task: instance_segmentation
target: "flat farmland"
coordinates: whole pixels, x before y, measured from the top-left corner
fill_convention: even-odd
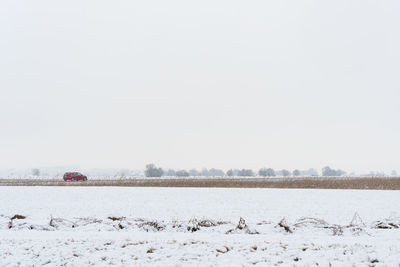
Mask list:
[[[390,190],[400,190],[400,177],[383,177],[379,178],[365,177],[313,177],[291,178],[219,178],[214,178],[139,178],[117,179],[108,178],[96,179],[90,179],[85,182],[65,182],[61,179],[0,179],[0,186],[109,186],[132,187],[207,187],[230,188],[299,188],[322,189],[367,189]]]

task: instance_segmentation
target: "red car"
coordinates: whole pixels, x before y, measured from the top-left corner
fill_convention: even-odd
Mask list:
[[[87,176],[80,174],[82,173],[76,172],[68,172],[64,174],[63,179],[65,181],[85,181],[87,180]]]

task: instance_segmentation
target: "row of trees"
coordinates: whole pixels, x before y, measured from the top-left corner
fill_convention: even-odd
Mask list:
[[[261,168],[257,173],[250,169],[231,169],[226,172],[226,174],[223,170],[214,168],[210,169],[203,169],[199,171],[195,169],[188,170],[178,170],[168,169],[164,171],[163,169],[158,167],[153,164],[146,165],[145,176],[148,177],[177,176],[175,177],[196,177],[200,176],[211,177],[219,177],[226,176],[231,177],[236,176],[251,177],[255,176],[270,177],[281,176],[285,177],[294,176],[317,176],[319,175],[317,170],[313,169],[302,171],[298,169],[291,171],[285,169],[276,171],[271,168]],[[341,176],[346,174],[346,172],[339,170],[334,170],[327,166],[322,169],[322,176]]]
[[[267,177],[281,176],[286,177],[291,176],[295,177],[300,176],[319,176],[319,172],[315,169],[299,170],[298,169],[291,171],[285,169],[276,171],[271,168],[262,168],[256,172],[250,169],[231,169],[225,172],[223,170],[214,168],[208,169],[205,168],[200,171],[194,169],[188,170],[176,170],[170,169],[164,170],[161,168],[157,167],[153,164],[146,165],[145,176],[148,177],[159,177],[163,176],[180,177],[197,177],[201,176],[206,177],[225,177],[223,176],[231,177],[235,176],[248,177],[256,176]],[[117,169],[92,169],[90,170],[86,170],[86,174],[97,176],[113,176],[117,177],[134,176],[140,176],[144,173],[139,170]],[[327,166],[322,169],[321,176],[340,176],[347,175],[345,171],[338,169],[333,169]],[[37,168],[29,169],[31,177],[32,176],[50,175],[47,171],[43,172]],[[378,177],[386,176],[385,172],[371,172],[368,174],[363,174],[363,176]],[[398,176],[397,171],[393,170],[389,176]],[[64,170],[58,170],[57,175],[66,171]],[[15,174],[12,173],[7,175],[13,176]],[[350,173],[350,176],[354,176],[354,173]]]
[[[201,171],[195,170],[197,169],[192,169],[188,171],[186,170],[178,170],[168,169],[164,171],[162,168],[159,168],[153,164],[148,164],[147,166],[146,164],[145,176],[148,177],[174,176],[181,177],[188,177],[192,176],[193,177],[204,176],[208,177],[225,176],[225,172],[223,170],[219,169],[202,169]]]

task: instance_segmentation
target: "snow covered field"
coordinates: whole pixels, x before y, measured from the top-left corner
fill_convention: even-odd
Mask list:
[[[396,191],[283,189],[205,188],[149,188],[127,187],[0,187],[0,266],[82,266],[91,265],[102,266],[117,265],[186,266],[246,266],[250,265],[271,266],[379,266],[400,266],[400,194]]]

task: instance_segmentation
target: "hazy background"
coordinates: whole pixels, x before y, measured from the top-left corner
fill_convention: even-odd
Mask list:
[[[164,167],[179,168],[217,167],[222,168],[259,168],[264,166],[293,169],[321,168],[326,165],[356,172],[399,170],[400,134],[399,116],[400,112],[400,1],[102,1],[10,1],[0,1],[0,168],[30,168],[44,166],[78,165],[87,168],[122,168],[143,169],[146,163],[152,162]]]

